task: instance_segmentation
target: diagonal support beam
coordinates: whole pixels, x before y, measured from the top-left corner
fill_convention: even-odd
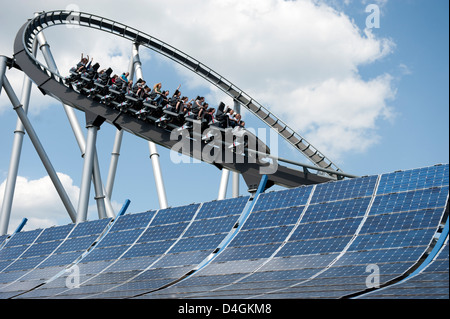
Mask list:
[[[3,235],[7,233],[9,224],[12,207],[18,172],[25,131],[22,122],[18,119],[14,133],[14,137],[8,172],[3,200],[3,202],[0,213],[0,235]],[[30,78],[24,73],[21,101],[25,114],[27,114],[31,92],[32,83]],[[5,73],[6,61],[6,57],[0,57],[0,94],[2,88],[3,76]],[[34,41],[32,51],[33,55],[36,56],[37,48],[37,41]]]
[[[92,175],[92,179],[95,186],[96,195],[96,199],[98,202],[98,207],[105,207],[105,210],[99,210],[99,218],[103,218],[107,217],[114,218],[115,214],[110,201],[110,197],[106,195],[103,185],[101,184],[100,171],[97,154],[95,152],[94,158]],[[86,149],[86,142],[80,125],[74,111],[70,106],[63,104],[63,106],[82,154],[84,154]],[[59,75],[59,72],[48,43],[43,32],[41,30],[36,37],[40,45],[40,49],[49,68],[53,72]],[[100,202],[104,200],[104,204]]]
[[[16,95],[6,76],[3,76],[3,87],[9,98],[23,125],[29,136],[31,141],[37,152],[41,160],[63,203],[72,221],[75,222],[76,220],[76,213],[74,208],[61,182],[42,145],[34,129]]]
[[[5,56],[0,56],[0,95],[2,90],[3,77],[6,71],[7,63],[8,58]]]

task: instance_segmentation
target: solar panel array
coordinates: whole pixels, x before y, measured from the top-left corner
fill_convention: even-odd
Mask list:
[[[437,256],[430,265],[417,275],[402,282],[391,286],[385,289],[381,289],[375,292],[362,297],[366,299],[421,299],[425,298],[442,299],[449,299],[449,250],[448,239],[447,242]]]
[[[105,219],[12,234],[9,238],[0,238],[0,298],[342,298],[358,292],[362,294],[373,284],[383,285],[406,274],[421,262],[435,243],[434,236],[447,217],[445,210],[448,200],[448,164],[419,169],[258,194],[255,198],[245,197],[125,215],[114,220]],[[448,244],[443,252],[419,275],[396,287],[380,289],[379,294],[367,294],[375,297],[410,296],[436,298],[444,296],[442,288],[448,287]],[[253,206],[250,214],[245,210]]]
[[[74,262],[95,242],[110,222],[110,219],[104,219],[82,223],[76,225],[72,224],[64,226],[57,226],[42,230],[35,230],[27,232],[20,232],[13,235],[0,252],[2,268],[0,275],[0,298],[9,298],[34,288],[42,284],[65,269],[69,265]]]

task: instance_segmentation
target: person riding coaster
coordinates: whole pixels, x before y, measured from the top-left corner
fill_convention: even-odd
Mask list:
[[[128,80],[129,73],[124,73],[120,76],[115,75],[111,78],[112,69],[98,71],[100,66],[97,62],[92,66],[84,64],[88,61],[84,59],[82,64],[70,69],[70,75],[64,79],[65,83],[81,93],[106,105],[135,116],[140,120],[147,121],[166,129],[170,123],[170,128],[188,129],[191,133],[195,125],[199,125],[202,135],[202,140],[207,143],[213,139],[219,139],[219,134],[223,136],[230,130],[236,133],[233,143],[230,147],[235,150],[238,145],[247,144],[241,135],[245,131],[244,124],[239,114],[234,114],[233,110],[229,108],[225,109],[225,104],[221,101],[217,109],[209,107],[202,96],[188,102],[188,97],[182,97],[178,87],[172,97],[168,97],[169,91],[161,91],[161,83],[156,84],[151,91],[143,79],[138,79],[134,86],[132,81]]]

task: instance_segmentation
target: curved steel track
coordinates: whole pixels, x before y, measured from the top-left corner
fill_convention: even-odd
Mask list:
[[[223,77],[195,59],[175,48],[149,35],[130,27],[106,18],[86,13],[61,10],[41,13],[23,25],[17,34],[14,45],[14,66],[26,73],[36,84],[42,92],[55,98],[66,104],[81,110],[91,117],[100,117],[119,128],[130,132],[138,136],[169,148],[173,146],[177,141],[171,141],[166,130],[147,124],[132,116],[115,110],[79,94],[68,85],[64,83],[64,78],[48,69],[35,58],[32,53],[32,45],[37,34],[48,27],[75,23],[81,26],[106,32],[129,40],[141,46],[146,47],[175,61],[213,84],[242,105],[254,115],[272,128],[276,129],[280,135],[312,162],[316,167],[327,170],[327,174],[316,175],[305,171],[300,171],[279,165],[277,172],[269,176],[269,186],[276,184],[289,187],[323,182],[340,178],[342,171],[333,163],[296,132],[267,109]],[[242,174],[249,187],[258,183],[260,179],[259,168],[265,164],[259,161],[254,164],[223,163],[213,164],[220,168],[226,168]]]

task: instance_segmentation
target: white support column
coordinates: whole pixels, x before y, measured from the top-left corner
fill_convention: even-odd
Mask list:
[[[235,198],[239,197],[240,193],[239,194],[240,178],[240,174],[235,172],[232,172],[232,197]]]
[[[105,196],[103,186],[101,183],[100,173],[97,154],[95,155],[92,175],[92,179],[95,186],[96,194],[96,200],[106,202],[103,204],[98,202],[98,207],[105,207],[105,211],[99,211],[99,218],[109,217],[114,219],[115,215],[110,201],[109,196]],[[79,123],[73,108],[65,104],[63,104],[64,109],[68,118],[83,158],[86,148],[86,143],[82,129]],[[42,31],[41,30],[36,37],[40,45],[40,49],[49,68],[52,72],[59,73],[56,63],[51,52],[50,47]]]
[[[109,202],[106,198],[102,182],[101,181],[100,169],[95,167],[98,162],[96,147],[95,148],[94,152],[93,168],[91,177],[94,182],[95,195],[95,199],[97,204],[97,207],[98,215],[100,219],[107,218],[106,208],[106,204],[107,200]]]
[[[159,154],[157,151],[156,144],[149,141],[150,158],[152,162],[155,181],[156,184],[160,209],[163,209],[168,208],[168,204],[165,192],[165,189],[160,166],[159,158]]]
[[[106,193],[110,200],[112,197],[112,195],[114,184],[117,169],[120,153],[123,135],[123,130],[117,130],[116,133],[113,149],[111,156],[110,166],[108,176],[106,187]]]
[[[222,170],[222,175],[220,183],[218,198],[218,200],[222,200],[226,198],[226,194],[228,185],[229,175],[230,171],[224,168]]]
[[[108,176],[106,187],[106,193],[109,199],[111,199],[117,170],[120,153],[123,137],[123,130],[117,130],[116,132],[113,150],[111,154],[110,166]],[[129,63],[128,74],[129,72],[128,80],[133,80],[134,74],[134,64],[133,57],[132,55]]]
[[[158,197],[160,209],[164,209],[168,207],[168,205],[165,188],[160,166],[159,155],[156,144],[152,142],[149,142],[150,158],[152,162],[153,171],[155,180]],[[142,69],[142,65],[139,56],[139,51],[137,43],[133,43],[132,50],[132,58],[137,79],[144,79]]]
[[[14,137],[8,173],[3,200],[3,202],[0,213],[0,235],[5,235],[8,230],[13,201],[19,166],[24,136],[25,134],[24,128],[22,122],[18,119],[14,133]],[[20,104],[21,103],[25,113],[27,115],[29,103],[32,83],[28,76],[24,74],[23,86]],[[1,93],[3,77],[6,70],[6,57],[0,57],[0,93]],[[37,50],[37,41],[34,41],[32,51],[32,52],[35,57]]]
[[[0,56],[0,93],[1,95],[2,88],[3,76],[5,75],[7,64],[7,57],[5,56]]]
[[[240,174],[236,172],[232,172],[232,194],[233,198],[239,197],[239,193],[240,191],[239,186]],[[240,101],[234,100],[234,110],[236,113],[240,113],[241,111],[241,106],[239,102]]]
[[[87,219],[91,180],[96,149],[96,141],[98,128],[92,124],[87,124],[87,140],[86,151],[84,155],[84,163],[82,176],[82,180],[80,190],[80,195],[78,205],[76,222],[78,223],[86,221]]]
[[[63,203],[72,221],[76,221],[76,213],[74,208],[66,192],[42,145],[39,140],[35,131],[21,105],[6,76],[3,76],[3,87],[9,98],[22,123],[28,134],[32,143],[36,150],[41,160]]]

